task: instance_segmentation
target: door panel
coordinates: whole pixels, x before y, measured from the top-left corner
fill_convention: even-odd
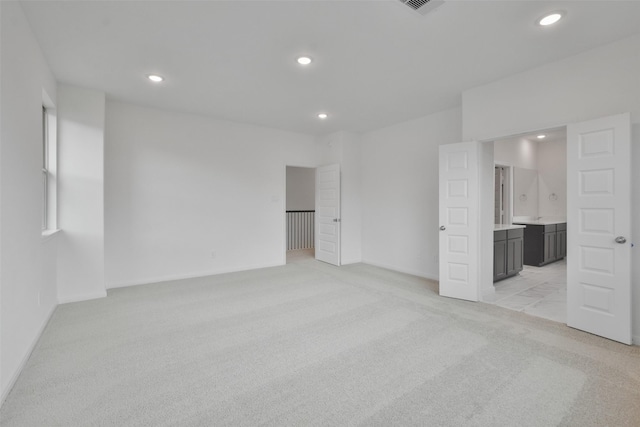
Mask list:
[[[567,238],[566,231],[558,231],[556,237],[556,257],[557,259],[561,259],[566,257],[566,246]]]
[[[518,239],[514,239],[513,255],[514,261],[514,270],[518,272],[523,271],[523,237]]]
[[[627,344],[631,344],[631,316],[630,243],[624,239],[630,240],[630,114],[622,114],[568,126],[567,148],[568,152],[568,229],[567,262],[568,284],[568,325],[573,327]],[[624,238],[617,244],[616,237]]]
[[[507,242],[507,275],[513,275],[522,270],[522,238],[517,238],[515,239],[509,239]]]
[[[440,249],[439,276],[440,283],[439,288],[440,295],[474,301],[478,301],[479,253],[478,243],[479,239],[478,172],[478,142],[442,145],[439,149],[439,213],[441,229],[439,240]]]
[[[325,262],[335,265],[340,265],[340,234],[341,230],[340,213],[340,170],[339,165],[335,164],[316,168],[316,221],[315,230],[316,234],[315,239],[316,243],[315,254],[316,259]]]
[[[494,281],[502,279],[507,276],[507,240],[500,241],[494,241]]]
[[[556,259],[556,232],[549,233],[544,233],[544,261],[545,263],[553,261]]]

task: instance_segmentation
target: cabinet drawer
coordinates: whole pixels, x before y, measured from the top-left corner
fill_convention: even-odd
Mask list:
[[[494,241],[499,241],[506,240],[507,238],[507,230],[501,230],[499,231],[494,231]]]
[[[557,230],[558,231],[565,231],[567,229],[567,225],[566,223],[562,223],[560,224],[556,224]]]
[[[519,238],[523,237],[524,233],[524,229],[520,228],[521,229],[515,229],[507,230],[507,239]]]
[[[545,225],[544,228],[544,233],[555,232],[557,228],[555,223],[551,225]]]

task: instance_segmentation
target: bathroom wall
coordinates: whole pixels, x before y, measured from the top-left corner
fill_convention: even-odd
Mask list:
[[[538,171],[535,169],[527,169],[518,167],[514,167],[513,176],[514,185],[513,186],[513,195],[514,217],[539,217],[539,212],[538,197],[539,193],[538,178]]]
[[[529,139],[525,137],[515,137],[496,140],[494,143],[494,158],[496,164],[519,167],[526,169],[538,169],[538,142]]]
[[[515,216],[540,217],[566,217],[566,133],[562,130],[553,133],[550,138],[539,141],[534,139],[535,135],[522,136],[494,141],[494,160],[497,165],[513,166],[514,194],[513,203]]]
[[[566,144],[566,136],[565,139],[547,142],[543,141],[538,143],[538,216],[545,217],[566,217],[567,213],[566,206],[567,184],[566,167],[567,163]]]

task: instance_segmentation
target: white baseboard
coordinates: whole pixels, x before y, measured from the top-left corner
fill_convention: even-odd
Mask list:
[[[360,263],[363,261],[360,259],[350,259],[346,260],[341,260],[341,265],[348,265],[353,264]]]
[[[383,263],[381,263],[364,259],[362,262],[373,266],[382,268],[398,272],[415,276],[428,279],[430,280],[439,281],[439,276],[433,275],[419,271],[410,269],[398,268],[398,267]]]
[[[286,262],[282,263],[273,263],[240,267],[220,269],[205,271],[188,273],[176,275],[172,275],[149,277],[142,279],[126,281],[107,283],[107,289],[113,289],[155,283],[203,277],[236,272],[245,271],[263,268],[267,268],[281,266],[286,264]]]
[[[0,402],[0,406],[2,405],[12,389],[24,368],[39,340],[50,320],[57,306],[58,305],[53,305],[49,312],[46,316],[43,322],[40,326],[37,332],[24,355],[22,360],[17,368],[12,375],[6,387],[2,392]]]
[[[638,346],[640,346],[640,335],[635,335],[637,336],[632,336],[632,344]]]
[[[102,290],[96,292],[84,294],[79,294],[75,295],[58,297],[58,303],[61,304],[76,302],[85,301],[95,299],[102,298],[107,296],[106,290]]]

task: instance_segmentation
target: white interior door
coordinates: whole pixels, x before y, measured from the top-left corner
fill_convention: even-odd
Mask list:
[[[441,145],[439,149],[439,215],[440,223],[439,246],[439,295],[474,301],[478,301],[480,285],[479,280],[479,205],[478,142]]]
[[[315,230],[316,234],[315,245],[315,259],[335,265],[340,265],[340,237],[341,227],[340,204],[340,168],[338,164],[316,167],[316,219]]]
[[[567,324],[572,327],[631,345],[630,215],[630,114],[622,114],[567,126],[567,148],[568,152],[567,183],[568,196],[567,205],[568,218],[567,289]]]

